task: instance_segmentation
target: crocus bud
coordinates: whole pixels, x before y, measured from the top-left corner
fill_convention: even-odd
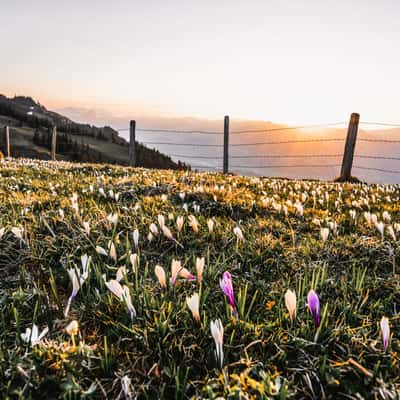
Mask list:
[[[285,304],[289,312],[290,318],[292,322],[293,322],[296,317],[296,296],[295,292],[294,292],[289,289],[288,289],[285,294]]]
[[[386,352],[387,349],[389,344],[390,334],[390,329],[389,322],[388,318],[383,316],[380,322],[380,326],[381,330],[383,347],[384,351]]]
[[[309,309],[311,314],[315,319],[315,325],[318,327],[320,323],[320,304],[319,299],[317,294],[314,290],[310,290],[307,297],[307,305]]]

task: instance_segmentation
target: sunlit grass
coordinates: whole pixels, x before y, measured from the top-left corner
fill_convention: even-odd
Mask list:
[[[399,241],[400,233],[400,186],[349,185],[242,177],[49,162],[10,161],[2,163],[0,171],[0,229],[4,228],[0,241],[0,393],[2,398],[219,398],[312,398],[354,396],[396,398],[400,391],[399,341],[400,321]],[[317,293],[320,304],[320,323],[316,323],[306,303],[310,289]],[[223,331],[222,354],[212,333],[211,322],[221,320]],[[385,352],[380,323],[383,316],[388,318],[391,336]],[[48,326],[49,332],[35,342],[23,334],[37,324],[40,333]],[[230,286],[219,282],[227,270],[231,276],[234,299],[229,296]],[[87,277],[82,281],[84,254],[91,258]],[[284,298],[289,288],[295,295],[288,303]],[[73,274],[79,289],[73,292]],[[70,309],[65,310],[71,296]]]

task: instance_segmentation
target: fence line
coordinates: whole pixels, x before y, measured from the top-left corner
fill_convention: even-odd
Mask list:
[[[149,146],[175,146],[195,148],[214,148],[223,150],[220,155],[216,156],[204,154],[192,154],[172,153],[167,155],[179,159],[204,160],[221,160],[221,166],[209,165],[191,165],[192,168],[229,172],[229,168],[248,169],[307,168],[332,168],[341,167],[340,175],[338,180],[345,181],[350,180],[352,168],[360,170],[381,172],[395,174],[400,174],[400,170],[389,169],[358,165],[353,165],[353,159],[400,161],[400,157],[368,154],[355,154],[355,147],[357,142],[374,143],[400,144],[400,139],[372,138],[363,136],[357,138],[359,125],[374,126],[383,126],[395,128],[400,128],[400,123],[360,121],[359,114],[352,113],[345,137],[292,139],[273,140],[237,143],[229,143],[230,135],[264,134],[285,133],[283,132],[305,129],[336,127],[347,123],[343,121],[321,124],[294,126],[286,126],[274,128],[229,130],[229,116],[224,117],[224,131],[195,129],[185,130],[146,128],[136,128],[136,121],[132,120],[129,127],[117,129],[118,132],[130,131],[129,152],[129,165],[137,166],[136,131],[144,135],[164,134],[191,135],[210,135],[221,138],[221,143],[195,143],[191,141],[184,142],[162,141],[144,141],[140,143]],[[329,143],[344,142],[344,152],[332,154],[306,154],[302,153],[290,154],[265,154],[261,155],[245,154],[229,155],[229,149],[246,148],[250,149],[254,146],[267,146],[292,144]],[[240,160],[258,159],[262,160],[275,159],[313,159],[326,158],[333,159],[333,158],[343,157],[341,164],[283,164],[241,165]],[[56,160],[57,131],[55,126],[50,130],[51,138],[51,158]],[[10,158],[10,132],[9,127],[5,127],[6,154]],[[231,160],[239,160],[239,164],[228,165]],[[77,153],[68,151],[60,153],[64,155]],[[386,130],[390,133],[394,130]]]

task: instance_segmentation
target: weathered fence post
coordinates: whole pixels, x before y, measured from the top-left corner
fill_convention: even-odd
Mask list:
[[[225,116],[224,119],[224,137],[223,158],[223,172],[224,174],[228,173],[229,169],[229,116]]]
[[[353,161],[354,153],[356,142],[360,115],[356,113],[352,113],[350,118],[345,146],[344,151],[340,177],[339,180],[342,181],[348,181],[351,177],[351,173]]]
[[[51,157],[54,162],[56,159],[56,150],[57,134],[57,130],[56,126],[53,126],[52,128],[52,132],[51,149]]]
[[[6,157],[11,157],[10,146],[10,138],[9,127],[7,126],[5,126],[5,141]]]
[[[129,151],[129,165],[132,166],[136,166],[136,143],[135,139],[136,121],[131,119],[130,124],[130,132]]]

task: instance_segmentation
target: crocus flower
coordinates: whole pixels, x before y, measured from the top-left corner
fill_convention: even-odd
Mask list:
[[[130,262],[132,266],[133,272],[137,268],[139,261],[138,255],[135,252],[134,254],[130,254],[129,259]]]
[[[285,304],[289,312],[290,318],[292,322],[293,322],[296,317],[296,296],[295,292],[289,289],[288,289],[285,294]]]
[[[322,237],[323,242],[327,242],[326,241],[328,238],[330,232],[329,228],[325,227],[322,227],[320,231],[321,239]]]
[[[107,282],[104,283],[107,287],[120,301],[125,303],[127,307],[130,314],[131,320],[133,320],[133,317],[136,316],[136,312],[131,300],[131,297],[129,289],[126,285],[122,285],[116,280],[111,280]]]
[[[111,224],[115,225],[118,221],[118,214],[116,213],[112,214],[109,214],[107,217],[107,219]]]
[[[42,332],[39,335],[39,331],[38,328],[36,324],[33,324],[32,329],[27,327],[25,333],[21,333],[21,338],[24,342],[29,343],[32,347],[37,345],[48,332],[48,327],[44,328]]]
[[[100,246],[96,246],[96,252],[101,255],[108,256],[108,254],[106,250],[102,247]]]
[[[210,330],[213,337],[215,344],[216,350],[215,352],[217,361],[219,365],[221,369],[223,365],[224,352],[223,354],[223,341],[224,329],[222,323],[220,319],[218,319],[210,322]]]
[[[198,233],[199,228],[199,224],[197,218],[193,215],[189,215],[188,220],[191,227],[194,233]]]
[[[195,281],[196,279],[196,277],[189,271],[185,268],[183,267],[178,271],[179,276],[183,278],[191,281]]]
[[[232,282],[231,275],[227,270],[225,273],[224,271],[223,277],[220,281],[220,285],[221,289],[227,298],[229,304],[231,308],[233,316],[237,319],[237,312],[236,307]]]
[[[245,241],[242,231],[240,228],[241,227],[236,226],[233,230],[233,231],[236,236],[238,240],[238,241],[243,242]]]
[[[136,250],[138,248],[139,240],[139,233],[138,229],[135,229],[133,232],[133,239]]]
[[[320,323],[320,304],[319,299],[317,294],[314,290],[310,290],[307,297],[307,305],[310,311],[312,316],[314,316],[316,326],[318,327]]]
[[[187,297],[186,300],[188,306],[193,316],[196,321],[200,322],[199,305],[199,297],[198,293],[194,293],[191,297]]]
[[[162,289],[165,289],[166,287],[166,276],[164,268],[159,265],[156,265],[154,271],[155,274],[157,278]]]
[[[83,223],[83,227],[86,234],[88,237],[90,234],[90,226],[89,222],[85,221]]]
[[[66,308],[64,314],[66,318],[68,315],[72,300],[75,298],[79,290],[87,279],[89,274],[89,266],[92,258],[82,254],[81,259],[82,271],[79,269],[71,268],[67,270],[69,276],[72,284],[72,292],[68,300]]]
[[[117,257],[116,249],[114,244],[115,243],[111,242],[109,248],[109,255],[112,260],[116,261]]]
[[[389,344],[390,334],[390,329],[389,322],[388,318],[383,316],[380,322],[380,326],[381,330],[383,347],[385,352],[386,352],[387,349]]]
[[[214,221],[211,219],[210,218],[207,222],[208,229],[210,234],[213,232],[214,226]]]
[[[163,229],[163,228],[165,224],[165,217],[162,215],[158,215],[157,220],[158,218],[158,223],[161,229]]]
[[[74,320],[73,320],[66,326],[65,331],[66,331],[68,335],[72,337],[77,335],[79,330],[79,326],[78,321]]]
[[[122,267],[118,268],[116,275],[116,279],[119,283],[127,274],[126,267],[124,266],[120,266]]]
[[[155,236],[159,235],[158,234],[158,229],[156,225],[157,224],[151,223],[150,225],[150,229],[149,227],[151,233]]]
[[[376,222],[375,225],[376,229],[378,230],[381,235],[381,236],[383,240],[384,232],[384,224],[381,220],[380,222]]]
[[[178,216],[176,220],[176,223],[178,232],[181,232],[182,228],[183,228],[184,220],[183,216]]]
[[[205,258],[203,257],[199,258],[198,256],[196,259],[196,263],[197,279],[199,284],[201,284],[202,283],[203,271],[205,263]]]
[[[23,238],[24,228],[14,227],[12,227],[11,230],[12,233],[17,239],[22,240],[23,240]]]
[[[181,262],[178,260],[173,259],[171,265],[171,275],[170,282],[171,286],[174,286],[176,282],[176,280],[178,276],[179,271],[182,269]]]

